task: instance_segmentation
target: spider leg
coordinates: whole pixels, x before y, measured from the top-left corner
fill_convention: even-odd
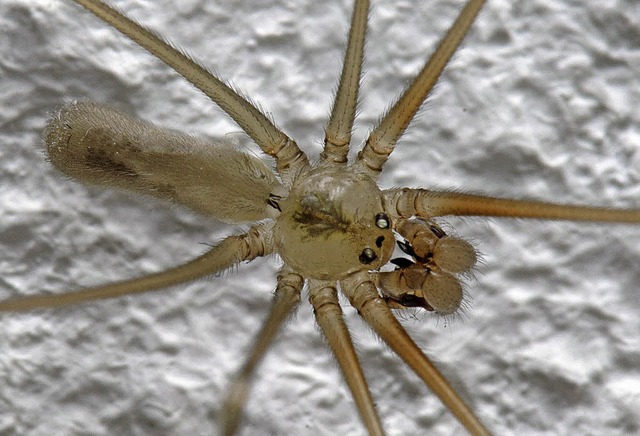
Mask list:
[[[204,276],[214,274],[242,261],[249,260],[272,253],[274,248],[271,238],[273,223],[268,222],[252,227],[247,233],[228,237],[199,257],[175,268],[138,278],[85,289],[80,291],[56,295],[37,295],[10,299],[0,302],[0,312],[23,311],[45,308],[53,308],[95,300],[111,298],[157,290],[173,285],[190,281]]]
[[[246,401],[251,379],[258,365],[261,361],[283,323],[287,319],[299,302],[304,280],[301,276],[285,269],[278,277],[278,284],[274,296],[270,312],[262,327],[254,344],[250,355],[231,384],[221,411],[220,434],[224,436],[232,436],[237,432],[241,419],[243,407]]]
[[[324,150],[321,154],[321,159],[326,162],[341,164],[346,163],[356,110],[360,81],[369,5],[369,0],[356,0],[352,16],[347,49],[345,55],[343,67],[330,118],[325,130]]]
[[[307,158],[294,141],[277,128],[255,105],[198,63],[147,28],[139,24],[114,8],[98,0],[73,0],[135,42],[172,68],[199,89],[212,100],[234,120],[260,147],[263,151],[276,159],[276,167],[286,186],[291,186],[294,178],[302,169],[308,166]]]
[[[351,391],[361,416],[369,435],[385,435],[376,410],[349,333],[343,318],[343,314],[337,296],[337,290],[333,282],[309,280],[309,300],[313,306],[317,323],[321,328],[340,366],[346,381]]]
[[[402,327],[378,292],[367,272],[358,272],[341,281],[341,289],[362,317],[387,344],[393,349],[441,400],[472,435],[490,435],[488,431],[428,358],[419,348]]]
[[[630,223],[640,223],[640,209],[616,209],[610,208],[566,205],[528,200],[518,200],[504,199],[478,195],[405,188],[387,190],[383,191],[387,207],[390,215],[407,218],[415,215],[427,219],[436,216],[454,215],[459,216],[483,216],[581,221]]]
[[[412,83],[371,132],[354,165],[376,180],[383,166],[394,149],[397,142],[402,135],[438,80],[443,70],[456,50],[484,4],[484,0],[469,0],[432,55]]]

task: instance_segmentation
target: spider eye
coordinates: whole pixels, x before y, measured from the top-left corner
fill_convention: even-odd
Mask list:
[[[382,229],[386,229],[389,228],[390,222],[389,224],[389,219],[387,215],[383,213],[380,213],[376,215],[375,220],[376,226]]]
[[[362,252],[359,257],[360,262],[363,264],[369,264],[373,262],[373,261],[377,259],[377,256],[374,250],[370,248],[365,248]]]

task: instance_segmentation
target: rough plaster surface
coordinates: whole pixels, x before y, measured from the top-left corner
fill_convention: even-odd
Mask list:
[[[394,153],[381,181],[383,186],[446,187],[505,196],[613,206],[640,206],[640,5],[636,1],[490,0],[418,121]],[[153,200],[81,186],[64,178],[46,164],[38,143],[47,115],[66,100],[84,98],[107,103],[169,127],[246,142],[236,125],[170,70],[70,2],[53,0],[0,0],[0,298],[39,292],[56,292],[132,277],[181,263],[239,227],[226,226]],[[420,314],[404,316],[404,325],[496,434],[635,434],[640,429],[640,227],[484,219],[452,219],[446,221],[460,235],[471,239],[484,255],[475,278],[468,283],[469,309],[453,321]],[[218,277],[163,292],[51,311],[0,315],[0,435],[203,435],[212,434],[226,384],[240,364],[267,310],[279,261],[272,259],[242,266]],[[125,11],[165,35],[251,95],[310,154],[316,156],[338,73],[351,1],[170,1],[116,2]],[[260,369],[247,409],[243,435],[364,435],[349,394],[314,324],[306,300]],[[356,139],[360,141],[382,110],[420,66],[461,5],[461,0],[373,2],[364,91]],[[368,331],[351,308],[345,307],[384,424],[390,435],[465,434],[459,425],[417,378]]]

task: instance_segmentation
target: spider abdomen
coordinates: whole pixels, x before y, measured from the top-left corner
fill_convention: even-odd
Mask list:
[[[271,170],[260,160],[228,142],[216,142],[156,126],[127,115],[115,109],[95,103],[82,101],[67,104],[49,121],[45,135],[45,143],[51,163],[64,173],[80,181],[150,195],[186,206],[197,212],[228,222],[247,222],[276,217],[279,213],[277,201],[287,193]]]

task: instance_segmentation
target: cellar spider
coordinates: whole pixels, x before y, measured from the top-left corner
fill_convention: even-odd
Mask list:
[[[425,326],[431,330],[418,330],[423,326],[416,323],[408,323],[414,337],[417,335],[421,345],[431,354],[442,360],[450,377],[453,377],[485,422],[496,432],[503,433],[507,430],[530,430],[553,429],[560,432],[579,429],[600,433],[616,428],[631,432],[637,426],[637,415],[634,415],[633,385],[634,368],[632,364],[635,348],[632,341],[637,341],[637,269],[633,268],[637,259],[637,239],[631,227],[617,226],[609,230],[608,226],[495,221],[480,225],[483,228],[476,238],[472,227],[476,227],[480,220],[473,220],[470,225],[465,223],[459,232],[465,232],[465,237],[480,240],[485,254],[484,274],[469,286],[476,297],[471,315],[474,322],[454,323],[454,332],[434,337],[433,332],[442,326],[435,323]],[[155,434],[161,432],[180,433],[189,430],[207,428],[207,408],[213,400],[211,395],[211,386],[203,387],[203,372],[218,371],[219,378],[227,378],[238,365],[230,365],[222,358],[222,368],[211,368],[211,363],[217,357],[216,364],[221,357],[233,352],[233,360],[240,360],[241,350],[229,350],[230,347],[237,348],[237,342],[227,337],[212,338],[199,352],[205,349],[212,354],[202,359],[200,365],[194,364],[187,380],[175,376],[180,373],[171,369],[179,359],[172,359],[173,351],[183,344],[175,344],[177,339],[187,343],[186,349],[180,348],[183,357],[191,358],[195,341],[189,336],[195,333],[187,328],[188,321],[176,322],[176,321],[193,319],[189,315],[177,315],[166,307],[174,308],[180,304],[193,308],[199,320],[206,312],[214,312],[208,316],[221,318],[217,321],[198,321],[207,323],[203,330],[213,327],[209,323],[214,323],[215,329],[227,328],[226,332],[247,343],[245,328],[238,328],[238,322],[251,322],[247,328],[257,329],[253,316],[246,311],[253,309],[263,317],[268,301],[262,293],[250,289],[252,287],[246,283],[250,276],[244,273],[245,266],[242,266],[242,278],[229,278],[228,288],[237,287],[237,292],[217,286],[221,278],[217,278],[211,283],[205,284],[206,292],[188,294],[189,297],[179,295],[181,290],[171,291],[169,299],[158,302],[159,294],[138,297],[138,299],[125,299],[128,304],[137,305],[137,308],[124,309],[124,301],[83,306],[83,308],[62,309],[44,315],[3,316],[3,331],[17,332],[17,335],[3,337],[3,351],[14,345],[18,351],[37,349],[34,362],[12,354],[3,358],[3,377],[6,373],[9,383],[4,383],[2,400],[6,403],[11,398],[11,406],[0,410],[20,410],[26,401],[42,401],[36,415],[18,415],[17,421],[11,421],[13,414],[4,415],[2,422],[11,431],[11,425],[24,425],[30,418],[38,422],[30,422],[33,431],[60,430],[53,433],[69,433],[83,429],[100,434],[98,424],[112,431],[124,428],[136,428],[149,421],[156,427],[147,432]],[[525,165],[525,175],[536,177],[519,155],[511,156],[509,148],[500,147],[500,141],[495,142],[477,136],[481,124],[475,134],[463,138],[458,137],[467,133],[466,125],[473,122],[472,117],[463,117],[461,124],[449,124],[460,120],[458,117],[465,113],[460,107],[472,106],[473,116],[487,116],[486,114],[498,111],[500,104],[510,105],[504,95],[490,107],[475,108],[483,102],[472,94],[465,99],[463,91],[451,98],[456,101],[447,103],[449,106],[442,109],[440,104],[452,89],[443,81],[443,89],[435,97],[426,116],[416,124],[426,124],[423,128],[435,126],[439,123],[446,125],[439,130],[440,135],[421,131],[420,126],[412,126],[413,132],[408,139],[412,140],[416,155],[406,153],[403,158],[403,145],[410,146],[406,141],[395,151],[390,164],[396,166],[392,176],[389,176],[389,186],[407,186],[407,176],[419,178],[410,182],[412,186],[432,186],[434,183],[465,188],[476,185],[482,180],[482,190],[513,196],[513,190],[525,196],[527,186],[501,186],[505,182],[496,177],[495,171],[479,170],[473,165],[474,162],[492,163],[495,159],[513,159],[512,166]],[[306,388],[272,386],[277,383],[268,382],[270,386],[259,385],[253,390],[257,396],[249,405],[247,433],[302,433],[330,430],[346,433],[361,431],[352,408],[347,412],[340,406],[348,403],[348,394],[340,394],[344,398],[336,405],[333,399],[336,387],[329,389],[323,383],[335,381],[335,370],[330,371],[331,365],[325,367],[334,377],[323,377],[316,381],[319,376],[300,371],[311,371],[308,367],[317,363],[292,358],[287,367],[284,368],[280,355],[267,360],[261,371],[264,377],[269,377],[280,385],[285,378],[284,375],[300,374],[308,384]],[[441,431],[447,434],[453,423],[436,402],[428,398],[423,389],[418,389],[416,379],[401,369],[391,368],[389,366],[400,366],[390,353],[382,353],[382,357],[371,354],[375,345],[367,342],[367,334],[358,335],[366,357],[363,365],[374,387],[374,394],[378,401],[379,410],[389,430],[399,434],[415,434],[420,431]],[[601,190],[594,197],[591,181],[582,181],[588,185],[577,183],[575,186],[566,180],[554,180],[557,167],[549,163],[547,176],[527,182],[537,186],[529,195],[537,198],[552,198],[558,200],[575,201],[573,194],[585,202],[614,204],[621,199],[630,199],[628,204],[633,204],[635,179],[633,148],[628,144],[621,143],[626,136],[622,134],[617,141],[602,136],[600,147],[605,150],[592,150],[579,139],[587,140],[597,133],[577,125],[576,145],[582,146],[579,153],[598,155],[600,161],[604,160],[607,168],[599,181]],[[457,176],[440,174],[440,169],[434,169],[437,179],[419,172],[396,167],[407,167],[419,158],[424,158],[424,147],[421,144],[441,143],[445,136],[460,154],[472,144],[483,152],[468,159],[455,161],[453,168]],[[130,223],[120,223],[119,217],[129,213],[128,207],[115,212],[117,225],[132,227],[142,234],[135,236],[143,242],[161,243],[164,248],[173,242],[167,240],[167,226],[154,242],[149,233],[133,221],[146,219],[157,226],[175,225],[176,222],[187,221],[188,224],[194,222],[178,211],[172,211],[169,220],[157,216],[155,209],[147,209]],[[491,129],[497,129],[497,138],[516,129],[515,139],[510,135],[507,140],[522,143],[520,152],[529,157],[532,149],[526,146],[540,145],[527,136],[528,128],[520,130],[521,118],[514,118],[506,123],[500,117]],[[124,238],[117,239],[125,248],[106,242],[105,252],[116,251],[112,256],[100,255],[95,262],[101,270],[91,271],[93,274],[100,274],[106,267],[111,278],[117,269],[103,262],[114,262],[113,258],[137,246],[137,240],[129,242]],[[466,89],[470,90],[475,80],[482,75],[482,58],[465,59],[470,49],[460,55],[460,62],[468,62],[471,72],[452,73],[449,76],[458,86],[461,81],[470,83]],[[135,325],[138,323],[147,325],[147,312],[156,313],[159,318],[172,321],[165,330],[154,330],[159,338],[145,336],[144,332],[135,332],[123,319],[128,318]],[[106,382],[116,373],[128,377],[119,383],[128,383],[139,380],[141,367],[149,366],[157,370],[156,376],[142,375],[143,381],[150,381],[150,386],[110,386],[108,389],[98,389],[108,385]],[[483,37],[483,44],[475,51],[480,52],[484,46],[504,40],[501,27],[495,24],[475,32],[473,36]],[[552,156],[562,160],[563,152],[572,137],[570,134],[559,135],[545,144]],[[121,419],[112,423],[109,419],[96,421],[96,414],[104,411],[104,404],[113,404],[112,413],[117,411],[118,404],[130,407],[128,415],[114,414]],[[58,369],[66,376],[63,379],[77,381],[82,390],[93,389],[89,392],[83,392],[84,396],[58,379],[54,387],[47,387],[46,380],[51,381],[61,377],[53,370]],[[567,103],[559,96],[554,96],[550,86],[543,89],[552,94],[550,98],[557,105],[552,107],[568,110],[584,102],[581,101]],[[525,127],[530,124],[533,131],[536,126],[543,126],[544,137],[552,134],[548,126],[549,120],[538,113],[540,119],[526,119]],[[258,30],[268,30],[257,40],[270,42],[269,24],[264,22],[268,14],[262,14],[254,23]],[[75,361],[85,353],[85,349],[92,350],[95,357],[102,362],[87,361],[87,366],[77,368]],[[405,19],[402,23],[410,23],[416,19],[418,4],[396,13]],[[51,349],[52,335],[77,349],[66,356],[63,348]],[[285,353],[292,347],[300,344],[290,344],[299,341],[299,337],[283,331],[287,340],[277,349]],[[70,270],[60,261],[53,264],[58,268],[43,275],[60,282],[59,270]],[[194,383],[189,393],[195,392],[188,407],[181,403],[187,381]],[[610,346],[604,338],[592,339],[608,331],[618,332],[612,333],[612,341],[621,345],[607,353]],[[127,91],[136,78],[127,75],[121,79],[126,85],[120,84],[126,99],[132,98]],[[142,343],[151,357],[128,356],[124,352],[136,353],[135,345]],[[31,260],[29,276],[37,276],[38,269],[43,269],[42,259]],[[439,18],[437,22],[451,22],[454,9],[440,5],[442,15],[450,19]],[[317,80],[330,83],[324,89],[330,88],[333,76],[325,78],[327,66],[322,64]],[[115,199],[122,202],[125,196],[98,199],[98,203],[108,209]],[[155,90],[146,95],[158,94],[158,97],[149,97],[158,100],[176,92],[174,86],[165,92]],[[620,108],[620,119],[626,116],[627,121],[637,124],[637,116],[624,110],[624,105]],[[190,29],[191,32],[202,14],[188,11],[185,13],[192,24]],[[60,30],[65,32],[76,28],[80,36],[84,26],[67,21],[67,26]],[[307,328],[308,318],[302,316],[295,321],[295,330]],[[574,74],[574,69],[583,74],[590,74],[580,69],[580,56],[574,62],[577,62],[577,67],[567,59],[568,68]],[[607,129],[597,121],[593,124],[607,132],[617,127],[616,120],[604,120],[609,122]],[[158,262],[177,263],[166,254],[154,253]],[[210,304],[204,311],[188,297],[199,298]],[[607,169],[609,165],[614,165],[622,150],[627,157],[620,160],[620,165],[615,171]],[[310,348],[303,359],[319,359],[315,356],[322,353]],[[303,116],[313,118],[314,115],[300,115],[298,108],[290,113],[292,120],[299,120]],[[509,164],[499,169],[503,178],[511,176]],[[403,24],[402,34],[424,34],[423,27],[412,33]],[[626,102],[638,102],[631,85]],[[263,279],[262,292],[273,282],[273,275]],[[514,62],[508,65],[517,66],[524,58],[508,59],[508,55],[500,60]],[[102,336],[114,332],[122,336],[113,339],[114,344]],[[370,72],[371,87],[379,90],[374,72]],[[399,40],[399,51],[416,49]],[[76,229],[72,223],[66,227],[70,241]],[[25,18],[14,12],[26,9],[13,7],[14,14],[2,14],[13,18]],[[87,202],[87,211],[97,207],[94,197]],[[201,240],[209,240],[200,226],[192,224],[191,227],[198,227]],[[574,171],[567,174],[580,174],[579,171],[586,168],[576,162]],[[436,12],[433,10],[423,11],[419,16],[421,20]],[[220,380],[211,383],[216,390],[227,383]],[[519,10],[528,23],[536,22],[534,18]],[[527,112],[519,107],[520,102],[512,103],[515,112]],[[365,120],[375,122],[375,107]],[[573,323],[581,326],[579,331],[572,331],[567,325]],[[31,204],[25,207],[27,217],[34,214]],[[109,364],[104,356],[115,352],[115,358]],[[534,36],[537,29],[517,28]],[[505,242],[509,235],[520,238],[514,243]],[[78,201],[77,191],[65,208]],[[592,96],[609,104],[606,95]],[[11,218],[12,203],[6,201],[9,218]],[[486,141],[489,146],[488,151],[476,143]],[[189,256],[184,253],[184,248],[176,248],[185,260]],[[137,267],[150,271],[153,269],[139,262]],[[171,363],[157,362],[158,358],[167,357]],[[100,91],[89,93],[102,101]],[[156,382],[165,375],[168,379],[163,385]],[[180,336],[171,329],[175,324],[178,330],[184,332]],[[279,423],[270,417],[283,416],[283,422]],[[70,247],[63,254],[70,257],[74,250]],[[578,253],[575,258],[567,253],[577,248]],[[526,97],[532,98],[533,94],[519,88]],[[14,221],[9,230],[22,228]],[[37,287],[28,281],[24,287],[29,289]],[[136,265],[129,267],[133,276],[137,272]],[[583,17],[582,13],[570,10],[577,18]],[[553,327],[560,329],[555,335],[548,331]],[[243,308],[241,321],[234,317]],[[351,325],[357,324],[356,317],[349,317]],[[24,327],[26,320],[38,322],[35,327],[29,323]],[[377,40],[380,44],[369,43],[371,47],[380,47],[382,39]],[[376,54],[371,55],[370,67],[373,67]],[[551,39],[552,44],[544,49],[553,48],[557,40]],[[231,61],[227,71],[236,71]],[[74,280],[82,281],[76,269]],[[560,166],[572,168],[573,161]],[[568,12],[564,10],[545,11],[548,13]],[[488,7],[482,16],[492,15]],[[41,177],[29,170],[29,177]],[[226,307],[233,308],[233,314],[223,310]],[[40,25],[36,15],[29,18]],[[378,100],[370,97],[370,107]],[[288,393],[289,396],[283,399],[276,396]],[[102,344],[110,345],[106,354]],[[234,59],[234,51],[230,50],[229,58]],[[611,270],[621,263],[620,271]],[[498,10],[506,15],[514,11]],[[171,29],[173,22],[166,23],[166,28]],[[317,347],[318,339],[309,339]],[[499,87],[503,84],[497,81],[492,86]],[[520,306],[534,306],[523,311]],[[518,348],[524,341],[528,348]],[[616,363],[615,360],[629,360],[625,363]],[[132,398],[125,398],[123,394],[133,394]],[[473,176],[474,169],[483,173]],[[201,52],[208,56],[214,50]],[[261,269],[268,269],[264,263],[258,267]],[[565,324],[556,318],[567,318]],[[176,395],[166,399],[167,392]],[[86,54],[91,55],[91,48],[86,48]],[[214,28],[214,25],[204,26],[207,30]],[[160,119],[168,116],[160,111]],[[54,203],[45,203],[41,210]],[[286,26],[276,21],[270,24]],[[218,288],[213,298],[212,288]],[[16,388],[22,380],[22,390]],[[379,26],[387,27],[382,19]],[[586,38],[592,30],[581,35]],[[84,375],[79,371],[96,373]],[[69,412],[72,410],[80,415],[71,415]],[[221,72],[227,70],[220,66],[217,67]],[[468,176],[457,172],[471,172]],[[65,209],[67,221],[70,211]],[[566,406],[561,398],[568,398]],[[319,133],[308,133],[310,138]],[[219,65],[216,58],[210,62]],[[399,159],[400,163],[393,164],[394,159]],[[44,214],[45,221],[52,216]],[[553,125],[568,128],[560,123]],[[51,256],[61,256],[51,251]],[[330,13],[331,22],[336,18]],[[473,44],[473,37],[466,44]],[[567,347],[576,354],[569,354]],[[553,417],[551,424],[546,417]],[[421,52],[427,50],[427,42]],[[16,79],[16,85],[24,83]],[[370,32],[373,39],[375,28]],[[26,34],[37,37],[38,33]],[[146,398],[151,391],[152,399]],[[127,315],[123,316],[122,311],[127,310]],[[302,144],[300,135],[295,135]],[[94,196],[97,190],[89,191]],[[567,364],[566,359],[575,359]],[[406,73],[402,68],[398,74]],[[449,219],[449,223],[460,223]],[[590,267],[584,271],[585,263]],[[258,273],[253,267],[249,271]],[[309,378],[313,380],[309,389]],[[259,97],[260,102],[268,99]],[[153,345],[154,340],[162,343]],[[556,345],[552,351],[547,348]],[[26,427],[12,427],[19,430]],[[588,239],[587,245],[581,240]],[[145,310],[141,315],[140,306]],[[285,92],[283,97],[291,97]],[[433,118],[433,123],[425,118]],[[450,153],[443,156],[454,157]],[[138,359],[146,359],[140,364]],[[188,418],[195,420],[189,424]],[[600,301],[606,301],[606,304],[599,304]],[[45,187],[47,193],[52,189]],[[37,337],[40,333],[45,339]],[[450,116],[458,120],[449,120]],[[607,30],[604,23],[602,30]],[[418,57],[413,51],[413,58]],[[95,83],[88,85],[95,88]],[[615,193],[608,192],[615,188]],[[274,112],[275,119],[279,113]],[[533,269],[534,273],[525,271]],[[279,41],[272,43],[278,46]],[[73,402],[76,396],[78,403]],[[71,14],[66,7],[65,12]],[[67,75],[71,70],[67,67]],[[53,106],[53,102],[45,103]],[[574,276],[584,275],[584,278]],[[132,427],[122,427],[131,424]]]

